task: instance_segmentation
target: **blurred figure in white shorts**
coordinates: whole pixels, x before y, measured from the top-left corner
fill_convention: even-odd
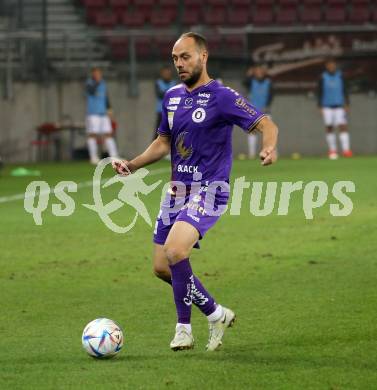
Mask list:
[[[91,71],[91,77],[87,80],[86,85],[87,108],[86,127],[88,137],[87,141],[90,159],[91,164],[97,164],[99,160],[98,153],[98,140],[104,137],[104,143],[110,157],[118,157],[118,152],[114,137],[110,115],[111,115],[111,109],[106,82],[103,79],[101,68],[95,67]]]
[[[350,139],[347,124],[347,113],[349,109],[349,99],[346,84],[342,72],[338,68],[335,59],[328,59],[325,64],[325,69],[320,78],[318,86],[318,104],[321,111],[326,129],[326,138],[329,150],[328,153],[329,158],[333,160],[338,158],[337,143],[335,129],[339,128],[339,139],[342,151],[344,157],[352,157],[352,153],[350,145]]]

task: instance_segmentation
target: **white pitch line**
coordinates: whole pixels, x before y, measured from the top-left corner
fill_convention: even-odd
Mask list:
[[[0,203],[6,203],[19,200],[28,198],[36,196],[35,195],[34,191],[33,193],[21,193],[13,195],[2,197],[0,197]],[[152,176],[156,175],[170,171],[170,168],[162,168],[154,170],[153,170],[148,173],[148,176]],[[93,185],[93,181],[86,181],[77,184],[77,188],[80,189],[90,187]],[[50,194],[54,193],[54,188],[53,187],[50,191],[43,191],[38,194],[40,195]],[[103,184],[112,177],[108,177],[101,180],[101,184]],[[62,190],[58,192],[63,192],[63,190]]]

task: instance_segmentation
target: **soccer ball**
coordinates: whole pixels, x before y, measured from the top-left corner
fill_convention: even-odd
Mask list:
[[[110,319],[104,318],[100,318],[92,321],[85,326],[82,336],[82,344],[87,353],[91,356],[97,358],[110,358],[116,355],[122,348],[124,339],[122,330],[119,325]]]

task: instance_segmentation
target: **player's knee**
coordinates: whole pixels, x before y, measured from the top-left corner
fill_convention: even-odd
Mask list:
[[[165,244],[164,247],[164,251],[169,263],[175,263],[179,260],[181,260],[187,258],[189,254],[189,251],[185,248],[179,245],[175,244]]]

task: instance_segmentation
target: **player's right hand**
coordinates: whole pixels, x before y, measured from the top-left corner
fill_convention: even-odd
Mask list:
[[[119,175],[126,176],[130,175],[132,173],[131,171],[130,162],[127,160],[114,159],[112,162],[112,166],[113,168]]]

